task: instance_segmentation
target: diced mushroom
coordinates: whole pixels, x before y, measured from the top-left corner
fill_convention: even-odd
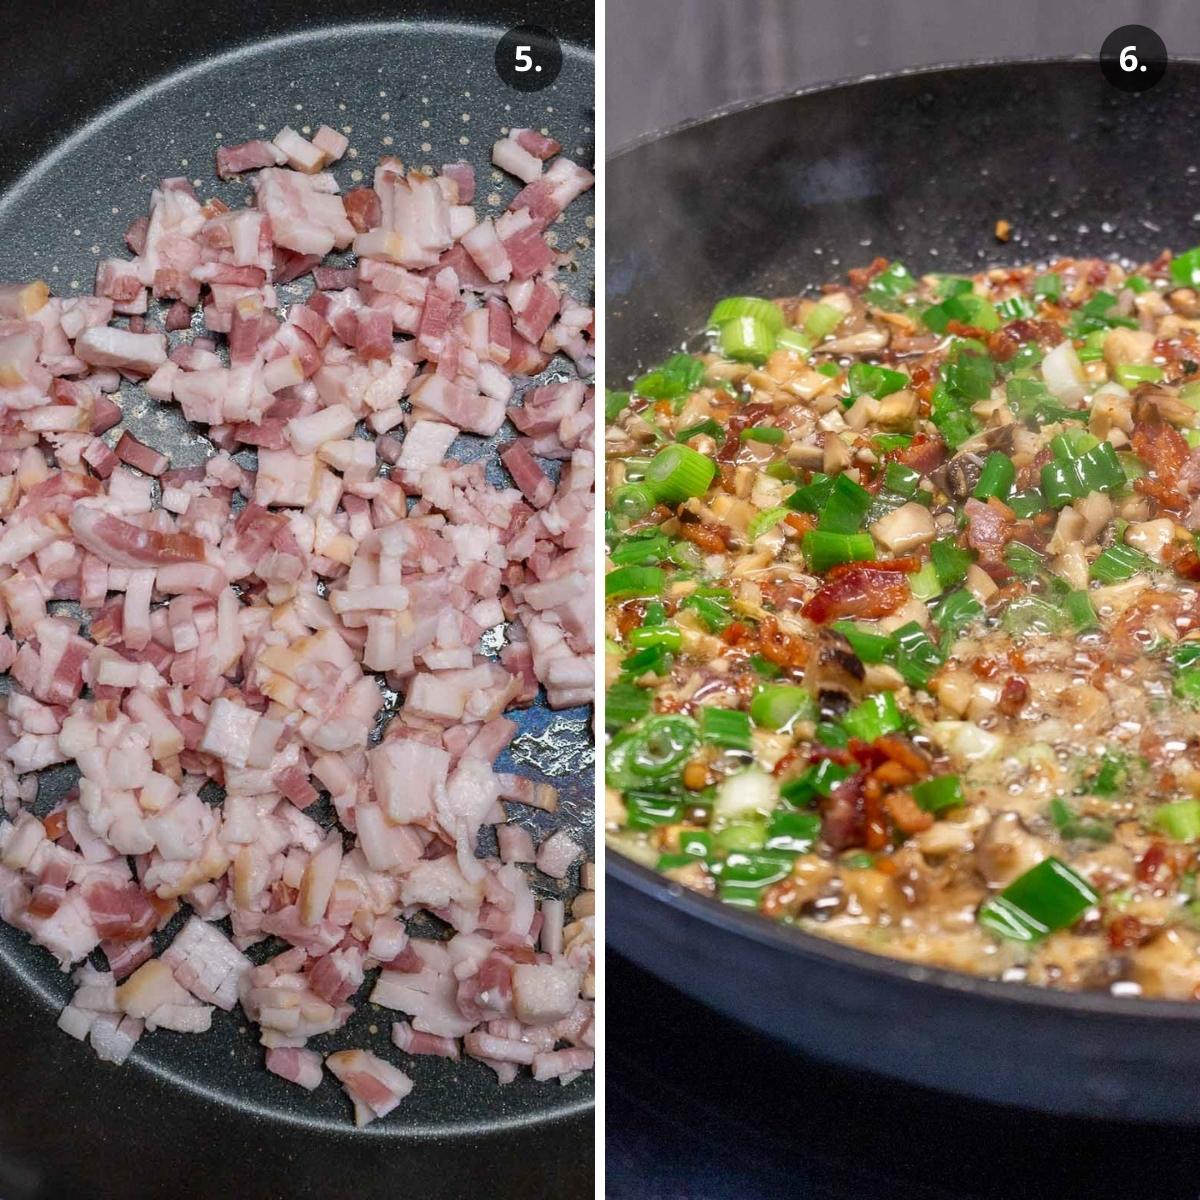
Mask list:
[[[1146,365],[1152,362],[1156,336],[1154,332],[1117,327],[1108,331],[1104,339],[1103,350],[1104,358],[1111,370],[1120,365]]]
[[[994,887],[1003,887],[1045,859],[1050,852],[1045,843],[1026,829],[1017,813],[1009,811],[997,814],[980,839],[977,848],[977,860],[987,882]]]
[[[917,395],[909,389],[902,389],[883,398],[879,403],[876,421],[883,428],[893,430],[902,430],[911,428],[916,418],[918,410]]]
[[[915,501],[903,505],[884,516],[870,527],[870,532],[876,540],[893,553],[899,555],[906,554],[917,547],[932,541],[935,535],[934,521],[929,508]]]
[[[1164,551],[1174,541],[1175,531],[1175,522],[1168,518],[1160,518],[1154,520],[1131,524],[1126,531],[1125,540],[1127,544],[1161,562]]]

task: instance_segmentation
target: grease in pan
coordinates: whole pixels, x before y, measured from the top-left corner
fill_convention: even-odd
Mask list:
[[[1132,270],[1095,260],[914,280],[901,264],[879,260],[814,299],[729,298],[714,308],[710,349],[677,356],[635,382],[632,395],[609,393],[608,820],[615,846],[683,884],[839,940],[916,962],[1057,987],[1193,1000],[1196,996],[1195,842],[1200,836],[1200,782],[1193,751],[1200,621],[1195,495],[1199,490],[1195,251]]]

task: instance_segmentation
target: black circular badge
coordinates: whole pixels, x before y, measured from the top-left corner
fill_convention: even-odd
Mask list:
[[[1124,92],[1142,92],[1156,85],[1165,74],[1167,63],[1166,47],[1160,36],[1150,28],[1139,25],[1126,25],[1115,30],[1105,39],[1100,52],[1100,63],[1103,73],[1110,84]]]
[[[495,62],[497,73],[503,82],[514,89],[527,92],[538,91],[552,84],[560,73],[563,60],[561,45],[553,33],[543,27],[531,25],[522,25],[510,29],[498,43],[495,54]]]

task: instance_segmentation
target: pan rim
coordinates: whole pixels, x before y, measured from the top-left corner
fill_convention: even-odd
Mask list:
[[[605,875],[637,892],[642,900],[655,902],[712,928],[756,942],[792,959],[808,960],[943,995],[968,995],[997,1006],[1015,1005],[1024,1011],[1060,1013],[1074,1017],[1117,1018],[1131,1023],[1149,1022],[1153,1024],[1200,1020],[1200,1002],[1114,996],[1092,992],[1071,992],[972,975],[942,967],[925,966],[861,949],[742,910],[678,885],[640,864],[605,841]],[[814,83],[724,105],[695,117],[638,136],[605,156],[606,167],[649,145],[724,118],[787,100],[912,78],[994,67],[1096,65],[1096,55],[1083,54],[1067,56],[995,57],[944,62]],[[1170,57],[1169,66],[1200,67],[1200,57]],[[607,940],[619,950],[616,937]]]
[[[667,126],[648,131],[606,153],[604,160],[606,166],[647,145],[693,129],[719,119],[782,101],[877,83],[884,83],[903,79],[992,67],[1035,66],[1068,66],[1097,63],[1096,54],[992,57],[953,60],[820,81],[795,88],[788,88],[749,98],[736,100]],[[1200,67],[1200,56],[1179,55],[1169,57],[1168,68],[1178,65],[1188,67]]]
[[[376,1143],[461,1144],[465,1138],[487,1143],[510,1134],[537,1129],[552,1132],[595,1113],[596,1105],[594,1073],[587,1093],[567,1099],[561,1086],[550,1082],[538,1085],[544,1091],[547,1107],[507,1114],[498,1108],[482,1116],[464,1119],[454,1116],[442,1123],[381,1120],[359,1128],[346,1116],[331,1118],[292,1107],[284,1108],[252,1100],[227,1088],[212,1087],[197,1076],[160,1061],[139,1044],[121,1069],[142,1072],[164,1085],[179,1088],[188,1095],[219,1106],[225,1113],[264,1123],[273,1123],[343,1142],[349,1134]],[[63,160],[112,123],[154,99],[163,89],[193,85],[207,73],[224,69],[245,60],[324,40],[402,35],[415,29],[445,37],[497,40],[506,29],[486,19],[478,22],[418,16],[375,21],[330,22],[239,42],[218,52],[167,69],[129,92],[82,116],[63,137],[36,156],[0,193],[0,219],[21,202],[27,191],[60,166]],[[0,952],[0,969],[49,1016],[46,1036],[59,1036],[52,1022],[63,1002],[39,976],[34,963],[21,961],[25,952],[45,953],[16,929],[20,939],[15,953]],[[595,45],[565,37],[561,39],[563,55],[589,67],[595,79]]]

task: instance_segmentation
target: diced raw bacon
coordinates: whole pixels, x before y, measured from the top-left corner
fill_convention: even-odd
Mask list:
[[[349,220],[357,233],[364,233],[379,226],[382,219],[381,203],[378,193],[372,187],[360,187],[349,190],[345,197],[345,209]]]
[[[554,498],[555,486],[529,452],[521,439],[508,444],[499,455],[521,491],[535,508],[543,508]]]
[[[270,166],[281,166],[286,160],[283,152],[271,142],[259,139],[233,145],[219,145],[216,152],[216,171],[219,178],[228,179],[244,172]],[[135,253],[141,252],[135,249]]]
[[[443,165],[441,169],[442,175],[453,180],[457,189],[457,203],[461,205],[468,205],[473,201],[476,185],[474,167],[468,162],[460,160],[456,162]]]
[[[169,468],[169,458],[141,442],[127,431],[124,431],[115,448],[115,454],[117,458],[151,476],[159,477]]]
[[[344,133],[323,125],[216,149],[222,179],[253,171],[249,204],[201,198],[188,178],[163,179],[125,235],[131,258],[99,256],[93,296],[52,297],[44,280],[0,285],[0,613],[0,666],[11,682],[0,712],[0,914],[67,967],[102,949],[109,971],[81,967],[59,1027],[119,1063],[145,1031],[207,1032],[216,1008],[242,1007],[267,1051],[267,1069],[305,1089],[320,1084],[321,1058],[304,1043],[347,1025],[368,972],[379,971],[371,998],[403,1015],[391,1034],[398,1053],[481,1058],[505,1081],[530,1068],[566,1083],[587,1065],[594,991],[592,906],[536,896],[525,873],[530,863],[561,880],[584,851],[563,833],[535,848],[528,828],[510,822],[502,801],[556,812],[554,787],[495,769],[519,729],[507,712],[539,697],[558,708],[590,701],[595,654],[591,609],[595,395],[577,380],[517,391],[513,376],[537,374],[560,352],[584,374],[594,366],[593,311],[558,282],[568,265],[544,230],[592,176],[562,159],[548,134],[515,129],[497,153],[530,184],[509,212],[480,218],[472,206],[480,161],[447,163],[438,176],[382,159],[369,186],[342,193],[325,165],[350,151]],[[393,1109],[412,1084],[388,1061],[349,1049],[328,1058],[364,1123]],[[144,379],[145,395],[199,426],[192,465],[173,469],[125,382]],[[79,782],[43,819],[34,814],[38,771],[70,762]],[[447,939],[410,938],[405,922],[425,911],[449,929]],[[288,947],[256,967],[242,951],[273,936]],[[519,435],[479,452],[511,414]],[[178,912],[180,929],[160,957],[155,946]],[[140,421],[106,441],[127,410]],[[508,643],[493,657],[490,631],[503,632]]]
[[[545,161],[560,153],[562,149],[561,143],[535,130],[526,128],[512,130],[509,136],[514,138],[522,148],[539,159]]]
[[[290,1046],[279,1046],[267,1050],[265,1062],[267,1070],[310,1091],[319,1086],[323,1077],[321,1056],[314,1051]]]
[[[554,252],[538,228],[531,225],[501,240],[503,247],[512,265],[512,275],[514,279],[521,280],[529,279],[548,269],[554,261]]]

